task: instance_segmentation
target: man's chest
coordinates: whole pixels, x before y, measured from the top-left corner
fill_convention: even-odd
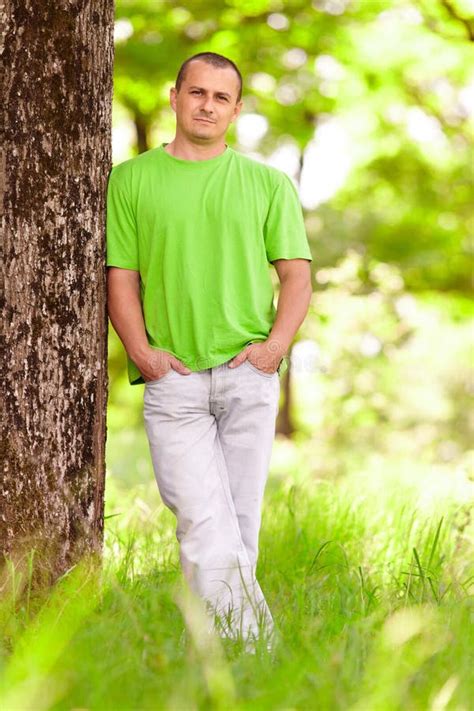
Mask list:
[[[141,181],[137,194],[136,209],[136,222],[139,237],[149,235],[184,234],[189,231],[220,232],[262,231],[268,210],[268,201],[262,191],[240,180],[231,180],[225,175],[212,175],[196,180],[163,175],[152,177]]]

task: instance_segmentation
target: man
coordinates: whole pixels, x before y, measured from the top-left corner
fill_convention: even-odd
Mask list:
[[[206,601],[214,625],[222,635],[250,640],[273,633],[273,619],[255,575],[262,502],[275,430],[280,391],[279,368],[307,311],[311,297],[310,254],[297,192],[287,174],[238,153],[225,143],[226,131],[242,110],[242,76],[234,63],[221,55],[209,52],[193,55],[181,66],[175,85],[170,91],[170,103],[176,115],[176,134],[173,140],[114,167],[109,178],[107,208],[108,307],[110,319],[126,349],[129,383],[145,383],[144,419],[156,479],[162,500],[176,514],[181,566],[191,589]],[[275,266],[281,285],[277,311],[274,305],[269,263]]]

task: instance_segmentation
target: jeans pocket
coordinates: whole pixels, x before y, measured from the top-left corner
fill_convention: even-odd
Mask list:
[[[259,369],[255,366],[247,359],[244,361],[251,370],[259,374],[260,376],[268,378],[273,378],[278,373],[267,373]]]
[[[145,381],[145,385],[151,385],[160,383],[165,380],[174,372],[176,372],[171,366],[170,368],[164,375],[159,378],[148,381]]]

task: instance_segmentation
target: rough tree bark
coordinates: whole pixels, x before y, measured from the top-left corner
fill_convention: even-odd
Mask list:
[[[34,574],[42,584],[50,584],[86,554],[101,554],[103,540],[107,378],[107,325],[105,271],[105,200],[107,179],[111,164],[111,119],[114,0],[1,0],[0,5],[0,50],[4,71],[2,91],[2,145],[0,169],[0,202],[4,232],[3,293],[2,298],[4,335],[2,339],[4,388],[1,433],[0,525],[0,560],[28,551],[34,544],[39,565]]]

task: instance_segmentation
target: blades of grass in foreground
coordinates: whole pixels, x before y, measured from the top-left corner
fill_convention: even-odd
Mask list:
[[[36,617],[32,620],[18,640],[0,678],[0,709],[21,709],[21,711],[45,711],[68,693],[67,678],[56,679],[52,671],[55,664],[75,633],[99,602],[99,580],[95,564],[82,561],[58,582]]]
[[[218,710],[231,708],[235,701],[235,690],[233,678],[224,656],[221,642],[212,628],[210,619],[201,600],[197,598],[187,586],[183,585],[181,589],[176,593],[175,599],[183,615],[191,644],[188,648],[188,652],[195,661],[201,668],[205,679],[211,708]]]

